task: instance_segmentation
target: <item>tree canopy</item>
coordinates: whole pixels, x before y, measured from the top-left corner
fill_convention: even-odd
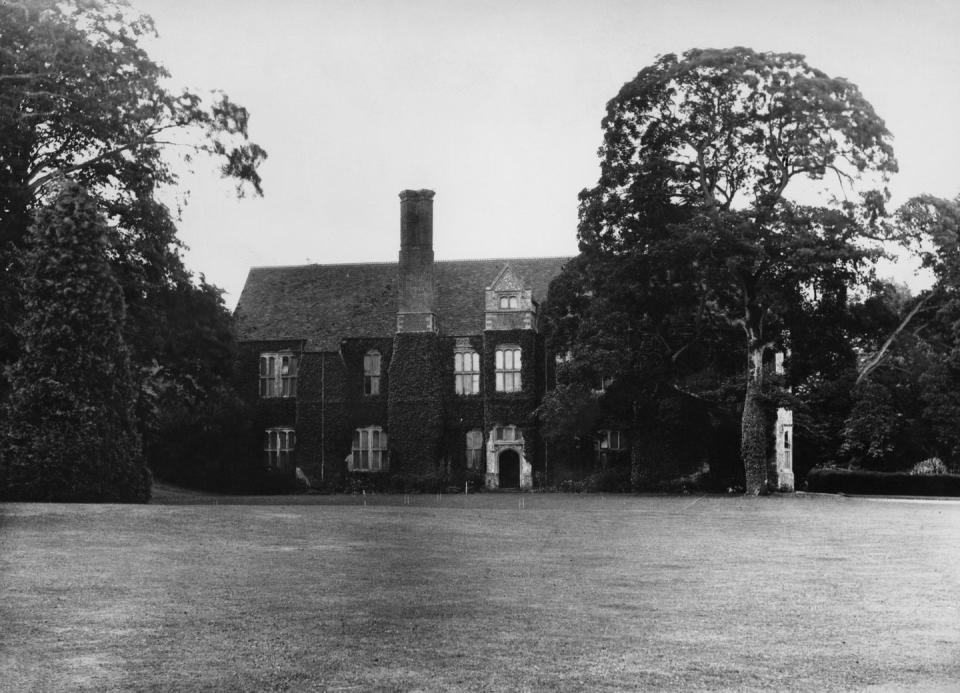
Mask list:
[[[854,84],[810,67],[799,54],[759,53],[745,47],[720,50],[690,50],[681,56],[665,55],[643,70],[607,104],[598,185],[581,193],[579,230],[584,294],[590,294],[589,309],[577,315],[577,334],[590,329],[624,305],[629,307],[612,338],[619,353],[648,355],[655,352],[668,368],[647,370],[645,360],[624,359],[621,376],[649,378],[651,372],[666,389],[700,396],[686,385],[709,373],[710,388],[725,387],[718,376],[737,374],[742,394],[741,449],[748,493],[767,491],[773,403],[777,396],[763,376],[773,349],[789,350],[801,335],[791,327],[812,322],[803,319],[846,304],[850,285],[867,274],[878,252],[864,242],[882,236],[886,177],[897,169],[888,130]],[[836,182],[834,199],[805,205],[787,196],[791,183],[799,180]],[[726,351],[732,328],[739,333],[740,355],[733,371]],[[843,343],[836,347],[852,356]]]
[[[106,246],[98,246],[122,295],[125,319],[119,322],[132,365],[138,428],[148,447],[163,437],[162,427],[172,416],[162,410],[175,404],[182,419],[197,418],[191,407],[217,412],[223,409],[207,397],[233,399],[226,384],[235,348],[231,317],[224,307],[220,291],[200,278],[198,283],[183,264],[175,219],[157,197],[161,189],[176,191],[179,172],[202,156],[218,163],[222,175],[236,182],[238,194],[262,194],[259,168],[267,153],[248,137],[249,112],[222,93],[170,89],[168,72],[143,49],[144,39],[155,34],[151,19],[136,12],[125,0],[12,0],[0,4],[0,366],[16,362],[23,354],[28,297],[23,288],[29,282],[28,227],[53,203],[64,186],[80,185],[107,225]],[[13,395],[12,384],[0,376],[0,400]]]
[[[922,194],[907,201],[890,220],[891,230],[912,247],[935,278],[932,286],[914,297],[904,288],[885,286],[865,303],[871,323],[881,328],[861,331],[861,358],[852,395],[853,405],[844,423],[843,449],[855,465],[888,470],[907,468],[926,458],[937,458],[954,468],[960,461],[960,338],[960,197],[950,200]]]
[[[220,158],[222,173],[260,194],[261,182],[257,169],[266,155],[259,146],[247,140],[248,112],[221,93],[202,95],[188,90],[172,92],[163,84],[170,75],[149,57],[139,42],[155,30],[149,17],[136,14],[124,0],[96,0],[61,2],[57,0],[10,1],[0,5],[0,171],[0,243],[17,242],[26,231],[25,221],[35,204],[57,189],[56,180],[69,175],[111,206],[107,212],[123,216],[127,206],[161,185],[176,183],[177,176],[170,164],[170,150],[180,150],[188,158],[199,150]]]
[[[123,286],[128,299],[174,285],[184,277],[175,227],[168,210],[155,199],[158,188],[178,183],[174,159],[190,162],[198,153],[219,159],[222,174],[235,180],[239,192],[249,189],[261,194],[259,168],[267,153],[248,138],[248,112],[220,92],[171,91],[166,85],[168,72],[149,57],[140,42],[155,31],[151,19],[137,13],[123,0],[31,0],[0,3],[0,262],[6,271],[0,282],[0,361],[15,357],[16,344],[10,333],[19,313],[16,287],[6,284],[18,276],[16,249],[21,245],[33,214],[49,200],[65,178],[79,182],[96,198],[117,232],[113,251],[120,278],[134,282]]]

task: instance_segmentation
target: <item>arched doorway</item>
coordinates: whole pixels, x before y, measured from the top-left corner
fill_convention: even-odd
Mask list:
[[[512,449],[506,449],[499,454],[499,488],[505,488],[518,489],[520,486],[520,458],[518,452]]]

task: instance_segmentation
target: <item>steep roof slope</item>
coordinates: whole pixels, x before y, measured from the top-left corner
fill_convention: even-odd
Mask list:
[[[243,341],[306,339],[306,350],[335,351],[343,338],[389,336],[395,334],[398,273],[397,262],[251,268],[237,305],[238,338]],[[545,301],[549,284],[570,257],[548,258],[515,258],[476,260],[440,261],[434,263],[438,319],[441,333],[447,335],[480,334],[484,328],[484,291],[508,263],[533,291],[534,300]]]

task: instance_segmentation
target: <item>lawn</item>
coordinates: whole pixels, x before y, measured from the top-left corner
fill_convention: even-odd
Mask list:
[[[168,492],[150,506],[9,504],[0,506],[0,686],[5,690],[543,690],[956,690],[960,689],[960,501],[878,499],[807,495],[765,498],[508,494],[266,498],[233,501]]]

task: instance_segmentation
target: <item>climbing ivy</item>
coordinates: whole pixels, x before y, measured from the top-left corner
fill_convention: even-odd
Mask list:
[[[423,475],[436,473],[441,454],[441,444],[444,428],[443,414],[442,369],[438,336],[431,333],[398,333],[393,340],[393,355],[389,367],[390,387],[388,391],[389,444],[391,469],[395,472],[413,475]]]

